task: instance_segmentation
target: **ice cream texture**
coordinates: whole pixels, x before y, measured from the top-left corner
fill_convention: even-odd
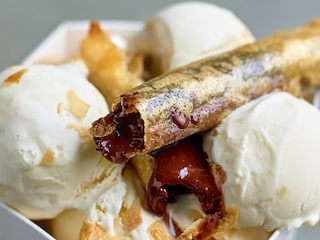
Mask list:
[[[222,185],[222,189],[226,208],[237,206],[239,214],[238,228],[255,227],[263,226],[268,232],[277,229],[287,229],[299,227],[303,224],[314,224],[319,221],[320,207],[320,185],[319,162],[320,149],[318,145],[320,138],[320,129],[318,125],[320,121],[320,114],[319,110],[304,100],[296,98],[287,93],[281,92],[276,92],[261,97],[233,111],[214,131],[205,135],[205,149],[208,153],[211,160],[221,165],[227,176],[226,182]]]
[[[0,107],[1,116],[0,129],[1,136],[0,141],[0,200],[6,203],[29,218],[34,219],[53,219],[49,224],[49,228],[54,237],[58,239],[87,239],[87,234],[97,234],[96,230],[86,230],[91,226],[102,231],[106,239],[121,237],[125,239],[154,239],[157,235],[165,239],[170,239],[170,233],[161,219],[153,214],[146,208],[146,204],[142,198],[142,187],[132,169],[124,169],[124,164],[113,164],[106,160],[96,151],[88,130],[92,121],[109,111],[103,97],[76,68],[70,68],[45,65],[34,65],[32,66],[17,66],[4,71],[0,75],[0,98],[2,103]]]
[[[80,239],[88,239],[89,237],[96,236],[96,230],[87,230],[91,228],[103,229],[101,236],[105,239],[144,239],[148,240],[161,239],[167,240],[172,239],[167,227],[160,217],[154,214],[146,207],[146,203],[142,192],[144,191],[138,177],[132,168],[125,168],[121,176],[114,178],[113,184],[108,187],[105,191],[101,191],[95,200],[91,202],[86,211],[86,220],[83,225],[80,232]],[[105,164],[115,165],[109,162]]]
[[[135,171],[131,167],[126,167],[119,172],[117,168],[114,168],[114,164],[104,160],[105,168],[105,174],[100,183],[101,187],[96,191],[90,193],[96,196],[89,201],[86,201],[86,206],[81,208],[69,210],[65,211],[49,223],[49,228],[53,236],[60,240],[69,239],[77,239],[81,240],[94,239],[143,239],[150,240],[159,239],[170,240],[172,238],[167,227],[160,217],[155,215],[147,209],[145,200],[141,197],[144,190]]]
[[[136,50],[144,52],[151,57],[152,64],[158,74],[159,73],[181,66],[204,57],[220,53],[253,41],[254,38],[246,26],[237,16],[227,9],[209,3],[199,2],[185,2],[174,4],[156,13],[147,21],[144,29],[130,45]]]
[[[105,114],[109,111],[104,99],[95,87],[80,73],[55,66],[43,65],[33,65],[31,66],[16,66],[8,68],[0,74],[0,153],[0,200],[6,203],[31,219],[51,218],[68,208],[85,205],[86,199],[90,199],[90,194],[84,196],[83,192],[87,191],[85,185],[95,181],[106,170],[101,166],[101,156],[96,151],[91,137],[88,130],[93,120]]]

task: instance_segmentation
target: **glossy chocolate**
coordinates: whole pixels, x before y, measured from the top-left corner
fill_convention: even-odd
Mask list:
[[[144,144],[144,125],[143,121],[140,117],[140,114],[134,109],[130,103],[134,99],[134,95],[128,96],[123,96],[123,100],[118,104],[113,112],[104,118],[93,123],[93,127],[101,122],[98,122],[102,120],[106,125],[113,130],[111,134],[100,137],[94,137],[96,145],[96,149],[102,152],[103,156],[109,160],[116,163],[122,163],[128,160],[129,157],[132,152],[136,152],[138,148],[139,149],[143,148]]]
[[[165,213],[166,209],[165,205],[169,202],[174,202],[176,194],[187,193],[194,193],[198,198],[205,213],[212,213],[221,210],[222,194],[214,178],[211,164],[207,161],[207,156],[202,149],[202,140],[200,136],[193,136],[181,141],[166,148],[158,151],[153,154],[155,158],[155,166],[153,174],[149,184],[148,193],[148,197],[149,203],[153,211],[159,214]]]

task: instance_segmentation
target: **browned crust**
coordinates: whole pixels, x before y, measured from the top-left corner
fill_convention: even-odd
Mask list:
[[[143,220],[141,214],[141,203],[139,198],[136,198],[133,203],[131,207],[128,209],[123,209],[121,213],[120,214],[121,220],[125,231],[128,233],[130,232],[136,228],[141,224]]]
[[[18,71],[12,75],[11,75],[6,79],[2,82],[5,84],[17,84],[19,83],[21,78],[24,74],[28,72],[28,70],[29,69],[25,68],[23,69],[22,69]]]
[[[89,79],[101,92],[106,99],[109,107],[111,110],[113,104],[119,95],[129,89],[134,87],[144,82],[134,74],[138,74],[140,66],[138,66],[142,60],[138,56],[130,62],[129,66],[127,65],[128,57],[125,51],[124,51],[113,43],[109,35],[101,28],[99,23],[95,21],[90,22],[90,27],[88,33],[81,43],[80,50],[81,56],[89,70]],[[129,67],[134,72],[129,71]]]
[[[167,231],[165,230],[165,226],[163,222],[161,220],[157,220],[159,221],[156,221],[149,226],[147,230],[149,235],[150,235],[153,240],[172,240],[173,238],[167,234]]]
[[[238,220],[238,212],[237,208],[231,208],[226,211],[225,217],[221,218],[220,218],[215,227],[209,227],[206,225],[210,225],[210,221],[209,216],[199,219],[189,226],[181,235],[177,237],[177,240],[196,240],[215,239],[214,235],[220,234],[229,230],[233,228],[237,222]]]
[[[121,97],[123,102],[126,98],[130,98],[130,103],[139,113],[144,122],[144,148],[136,151],[132,154],[148,152],[196,133],[215,126],[234,109],[260,96],[275,90],[287,91],[295,95],[299,95],[301,84],[320,85],[320,19],[316,19],[296,29],[277,33],[271,36],[228,52],[195,62],[162,75],[139,86],[129,91]],[[101,132],[106,129],[110,129],[115,126],[106,127],[103,119],[99,119],[91,130],[92,135],[100,137],[110,133]],[[172,110],[177,110],[185,117],[185,122],[182,127],[172,118]],[[134,101],[128,96],[134,96]]]
[[[84,221],[81,228],[79,236],[79,240],[122,240],[122,238],[118,236],[114,236],[108,233],[103,227],[96,223],[93,223],[89,221]]]

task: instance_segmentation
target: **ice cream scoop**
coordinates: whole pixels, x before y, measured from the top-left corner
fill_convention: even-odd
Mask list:
[[[124,170],[122,175],[117,175],[112,184],[98,195],[85,210],[85,220],[82,225],[79,235],[81,240],[92,239],[144,239],[148,240],[159,239],[170,240],[172,238],[167,227],[160,217],[149,211],[144,198],[143,197],[143,188],[134,170],[127,166]],[[111,172],[106,176],[109,178],[116,173]],[[106,164],[113,165],[112,163],[106,161]]]
[[[288,229],[298,227],[304,224],[314,224],[319,221],[320,207],[320,188],[319,159],[320,149],[318,145],[320,138],[320,129],[318,125],[320,121],[320,114],[319,110],[304,100],[296,98],[285,92],[275,92],[259,98],[233,111],[213,132],[206,134],[204,143],[206,151],[209,155],[211,160],[222,166],[226,174],[226,181],[222,186],[223,195],[226,208],[234,207],[238,209],[239,217],[237,227],[239,228],[263,226],[268,232],[277,229]]]
[[[144,52],[149,58],[152,69],[156,73],[160,73],[189,63],[203,57],[216,54],[253,41],[254,39],[252,35],[242,21],[229,10],[223,8],[209,3],[199,2],[184,2],[172,5],[160,11],[148,20],[143,31],[137,35],[136,39],[130,44],[132,48],[139,52]]]
[[[104,99],[98,91],[82,74],[55,66],[42,65],[14,66],[0,73],[0,153],[0,200],[6,203],[31,219],[48,218],[53,217],[65,209],[80,205],[85,205],[86,200],[83,193],[87,190],[86,186],[96,181],[105,170],[101,166],[100,155],[96,151],[88,130],[92,121],[98,117],[108,113],[108,108]],[[90,197],[89,193],[86,198]]]

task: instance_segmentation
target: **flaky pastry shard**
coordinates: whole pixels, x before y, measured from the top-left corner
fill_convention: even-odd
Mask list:
[[[118,96],[129,89],[141,84],[144,81],[136,75],[139,70],[141,62],[139,56],[130,57],[126,52],[115,44],[107,33],[103,31],[98,22],[92,20],[88,33],[81,43],[80,48],[81,56],[89,70],[89,80],[99,89],[106,99],[110,109],[112,109],[112,104],[116,101]]]

